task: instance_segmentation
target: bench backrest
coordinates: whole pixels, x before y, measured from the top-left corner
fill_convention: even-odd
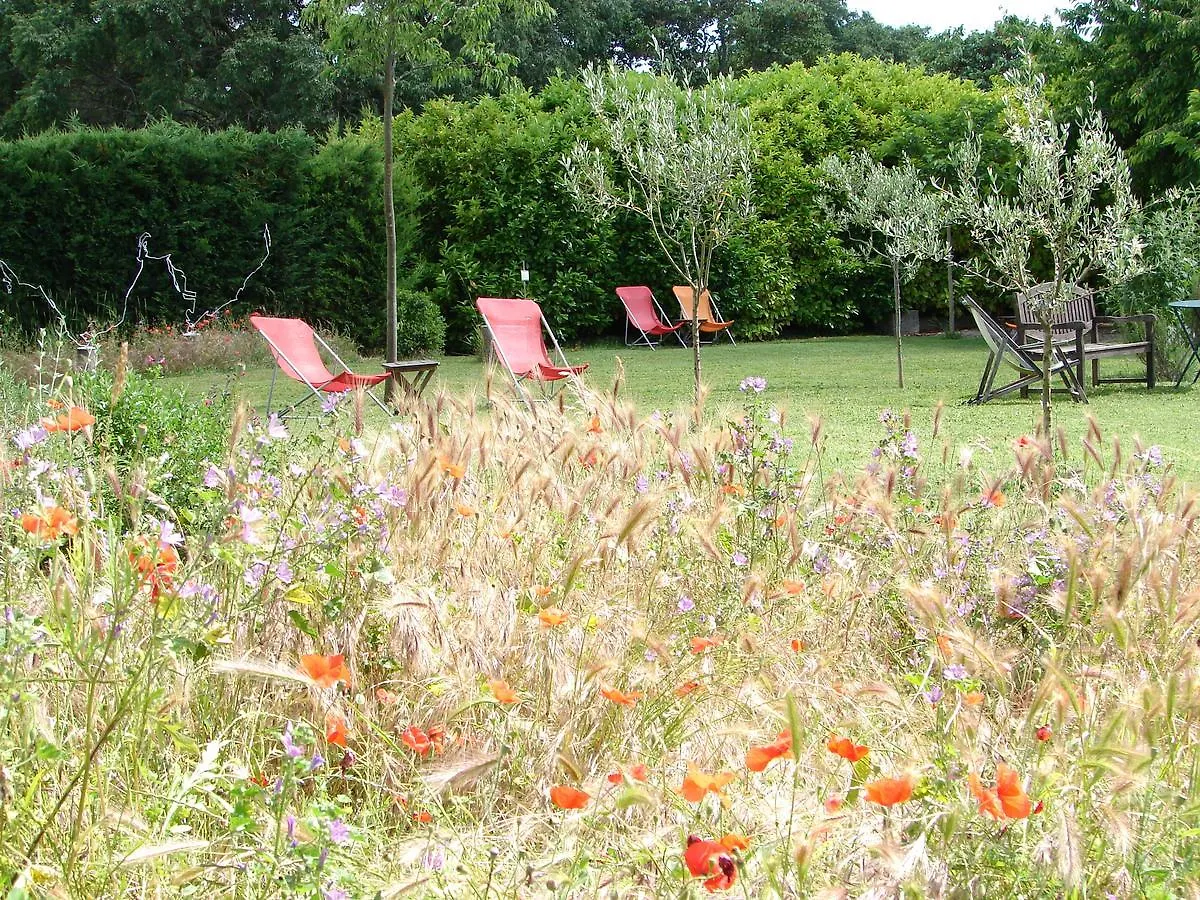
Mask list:
[[[1066,295],[1066,300],[1053,310],[1051,316],[1051,323],[1065,323],[1070,322],[1083,323],[1087,330],[1091,329],[1096,316],[1093,295],[1089,289],[1076,285],[1064,285],[1063,289]],[[1022,326],[1040,326],[1040,320],[1033,308],[1038,300],[1053,291],[1053,283],[1045,282],[1034,286],[1024,293],[1017,293],[1017,308],[1018,320]],[[1053,329],[1054,333],[1060,335],[1070,335],[1075,333],[1072,329]]]

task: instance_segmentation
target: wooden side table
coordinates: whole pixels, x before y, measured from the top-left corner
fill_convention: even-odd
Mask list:
[[[383,366],[390,376],[394,384],[399,385],[407,398],[414,399],[419,397],[431,379],[439,364],[436,360],[405,360],[392,363],[384,363]]]

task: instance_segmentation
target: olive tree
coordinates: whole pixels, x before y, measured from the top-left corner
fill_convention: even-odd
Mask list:
[[[1055,314],[1062,309],[1073,287],[1099,274],[1111,285],[1130,279],[1141,270],[1142,243],[1134,227],[1140,207],[1132,192],[1128,162],[1110,134],[1093,99],[1077,113],[1076,121],[1060,121],[1046,98],[1044,76],[1035,72],[1028,57],[1023,67],[1008,73],[1006,94],[1007,138],[1012,147],[1014,179],[1010,185],[1003,185],[995,172],[980,173],[980,140],[974,136],[959,147],[959,178],[952,195],[977,248],[977,255],[965,263],[972,272],[1006,289],[1024,293],[1036,284],[1048,281],[1053,286],[1035,300],[1033,309],[1042,328],[1042,367],[1048,373],[1053,362],[1052,329]],[[1049,438],[1052,414],[1050,378],[1044,377],[1041,390],[1042,430]]]
[[[612,65],[606,70],[589,69],[582,75],[591,106],[609,146],[603,150],[580,141],[563,159],[565,184],[579,205],[599,217],[626,211],[647,221],[669,264],[698,298],[708,289],[714,254],[752,217],[751,174],[754,152],[747,112],[732,101],[729,80],[720,77],[703,88],[677,85],[667,77],[620,71]],[[694,303],[691,322],[695,400],[699,403],[701,391],[699,304]]]
[[[923,262],[949,258],[950,251],[945,228],[950,216],[950,206],[929,180],[921,175],[909,159],[896,166],[886,166],[874,160],[864,151],[846,160],[831,156],[823,162],[823,171],[838,196],[838,203],[831,211],[833,217],[841,226],[861,234],[858,243],[864,255],[881,257],[889,263],[892,273],[898,386],[904,388],[904,378],[901,331],[901,284],[915,276]]]

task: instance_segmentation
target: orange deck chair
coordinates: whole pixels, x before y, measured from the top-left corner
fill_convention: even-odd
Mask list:
[[[574,366],[569,364],[554,334],[537,303],[529,299],[479,298],[475,303],[491,339],[492,351],[511,376],[518,393],[528,404],[530,400],[523,383],[531,381],[539,385],[548,396],[547,386],[551,383],[573,378],[587,369],[589,364]],[[550,337],[561,365],[554,364],[549,357],[542,330]]]
[[[734,321],[723,321],[710,293],[707,289],[701,293],[698,308],[698,323],[701,334],[713,334],[712,342],[716,342],[716,335],[723,333],[727,336],[732,344],[736,344],[730,329]],[[674,286],[673,291],[685,320],[690,324],[693,314],[693,299],[696,291],[690,286]]]
[[[355,374],[327,343],[306,323],[299,319],[269,317],[255,313],[250,315],[250,323],[266,340],[279,368],[273,373],[268,397],[267,410],[269,415],[276,376],[280,370],[288,377],[305,384],[311,392],[279,414],[281,419],[293,413],[301,404],[325,393],[340,393],[359,388],[366,389],[367,394],[385,413],[390,411],[369,389],[389,378],[388,373],[369,375]],[[318,342],[344,370],[336,376],[330,372],[323,361],[317,348]]]
[[[668,334],[673,334],[682,346],[684,342],[677,332],[687,324],[682,322],[674,325],[665,324],[664,320],[668,318],[649,288],[645,286],[624,286],[615,289],[626,311],[625,338],[625,346],[647,346],[655,350],[660,342],[654,338],[660,338]],[[636,340],[630,341],[630,325],[641,335]]]

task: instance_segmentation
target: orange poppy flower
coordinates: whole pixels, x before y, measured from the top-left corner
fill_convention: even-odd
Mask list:
[[[783,590],[789,595],[795,596],[804,592],[804,585],[802,582],[794,580],[784,580],[782,583]]]
[[[326,739],[328,743],[345,748],[347,745],[347,724],[345,719],[342,715],[334,713],[330,713],[326,715]]]
[[[41,541],[51,541],[58,540],[63,534],[73,536],[78,534],[79,528],[78,520],[62,507],[55,505],[44,507],[38,514],[24,514],[21,519],[21,526],[25,531],[34,535]]]
[[[827,743],[827,749],[831,752],[854,764],[869,754],[869,748],[864,745],[856,745],[849,738],[832,736]]]
[[[721,797],[724,788],[737,777],[733,772],[725,771],[713,774],[706,773],[689,762],[686,775],[678,792],[689,802],[698,803],[710,792]]]
[[[747,752],[745,760],[747,768],[755,772],[763,772],[770,762],[790,752],[792,745],[791,731],[786,730],[779,733],[776,740],[770,744],[759,746],[751,746]]]
[[[428,810],[423,810],[412,814],[412,819],[419,824],[430,824],[433,820],[433,816]]]
[[[982,506],[997,508],[1002,508],[1006,502],[1006,496],[999,488],[995,488],[982,495],[980,502]]]
[[[806,645],[802,640],[793,638],[790,642],[790,646],[793,652],[799,653],[804,650]]]
[[[726,483],[721,485],[720,490],[722,494],[733,496],[743,496],[745,493],[745,489],[742,485],[733,483]]]
[[[349,684],[350,680],[347,669],[344,664],[344,654],[330,655],[310,654],[302,656],[300,661],[302,671],[316,682],[321,688],[331,688],[340,681]]]
[[[774,528],[781,528],[788,523],[788,513],[780,513],[773,521]]]
[[[520,702],[520,696],[510,687],[506,681],[498,679],[488,679],[488,686],[497,702],[504,704],[513,704]]]
[[[451,461],[446,456],[438,456],[438,463],[440,470],[445,474],[456,480],[462,479],[465,474],[465,465]]]
[[[549,607],[539,611],[538,616],[542,629],[548,629],[553,628],[566,622],[569,616],[560,609],[553,607]]]
[[[969,706],[977,706],[983,703],[985,699],[985,695],[981,692],[975,691],[964,694],[963,697],[964,703]]]
[[[587,432],[593,434],[601,434],[604,430],[598,416],[593,416],[591,419],[587,428]]]
[[[1006,816],[1011,819],[1021,819],[1029,816],[1033,807],[1021,784],[1018,774],[1004,763],[998,763],[996,773],[997,780],[996,793],[1003,811]]]
[[[704,885],[709,892],[728,889],[734,885],[737,873],[736,864],[729,850],[721,843],[703,840],[690,834],[687,839],[687,848],[684,854],[684,862],[690,873],[695,877],[706,878]]]
[[[644,692],[636,691],[625,693],[615,688],[602,685],[600,691],[603,696],[614,704],[626,706],[632,706],[644,696]]]
[[[47,432],[66,431],[77,431],[95,424],[97,420],[86,410],[77,406],[72,406],[66,413],[55,418],[49,417],[41,419],[39,423]]]
[[[993,789],[986,789],[975,772],[970,772],[968,776],[968,785],[971,793],[977,801],[980,814],[998,821],[1004,818],[1004,813],[997,792]]]
[[[726,833],[721,839],[719,843],[727,849],[731,851],[743,851],[749,849],[749,840],[744,836],[738,833]]]
[[[563,809],[582,809],[590,799],[590,795],[573,787],[565,785],[556,785],[551,788],[549,794],[551,802],[557,807]]]
[[[393,706],[398,702],[399,698],[398,694],[382,687],[377,687],[374,694],[377,701],[386,706]]]
[[[938,634],[936,637],[936,643],[940,652],[945,656],[949,656],[952,652],[952,645],[949,637],[944,634]]]
[[[473,518],[476,514],[475,509],[469,505],[464,503],[456,504],[456,511],[462,518]]]
[[[538,585],[534,587],[534,592],[537,597],[542,598],[547,597],[551,592],[551,588],[546,585]]]
[[[913,778],[907,774],[899,778],[885,778],[870,782],[864,785],[867,800],[885,807],[889,807],[906,801],[911,798],[913,789]]]
[[[721,645],[724,640],[724,636],[716,635],[711,637],[693,637],[691,643],[691,652],[698,655]]]
[[[699,681],[692,680],[679,685],[674,692],[677,697],[684,697],[696,690],[701,686]]]
[[[432,755],[435,748],[429,734],[417,725],[411,723],[401,735],[401,739],[404,744],[420,756]]]

